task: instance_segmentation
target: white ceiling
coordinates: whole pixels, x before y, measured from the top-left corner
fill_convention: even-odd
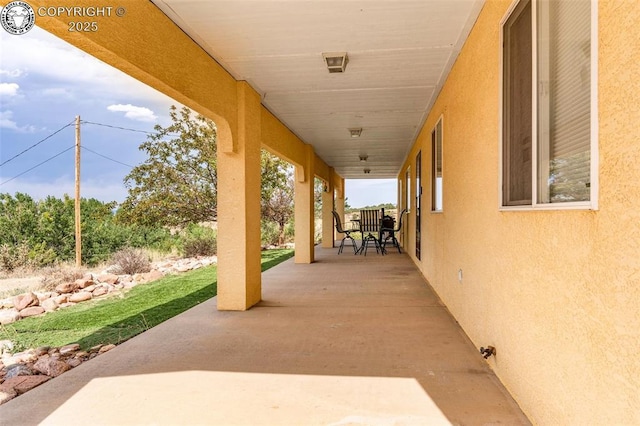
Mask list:
[[[395,178],[468,34],[485,0],[278,0],[150,0],[238,80],[247,80],[261,95],[263,104],[304,141],[313,145],[317,154],[345,178]],[[349,62],[344,73],[329,73],[323,60],[322,52],[348,52]],[[361,138],[351,139],[348,129],[362,127]],[[359,155],[369,156],[366,164],[359,160]],[[364,167],[372,171],[364,175]]]

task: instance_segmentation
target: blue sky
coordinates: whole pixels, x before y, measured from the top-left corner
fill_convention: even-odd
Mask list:
[[[74,146],[75,140],[74,124],[62,129],[79,115],[83,121],[99,124],[83,123],[81,127],[82,162],[81,167],[81,197],[122,202],[128,193],[122,180],[132,168],[146,159],[137,147],[146,139],[145,131],[152,131],[155,124],[164,126],[170,123],[169,106],[177,102],[35,26],[30,32],[16,37],[0,30],[0,167],[0,193],[26,193],[38,199],[50,196],[74,195],[74,149],[65,150]],[[358,207],[396,201],[396,182],[392,180],[347,180],[346,195],[351,206]],[[129,131],[106,126],[123,127]]]

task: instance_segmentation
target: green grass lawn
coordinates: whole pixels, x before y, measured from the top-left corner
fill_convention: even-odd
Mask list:
[[[151,283],[137,286],[125,293],[115,296],[83,303],[38,317],[27,318],[9,325],[0,326],[0,340],[9,339],[15,344],[15,351],[43,346],[59,347],[71,343],[79,343],[84,350],[99,344],[118,344],[206,300],[217,295],[217,269],[215,265],[178,275],[170,275]],[[288,249],[262,251],[262,271],[268,269],[292,257],[294,252]]]

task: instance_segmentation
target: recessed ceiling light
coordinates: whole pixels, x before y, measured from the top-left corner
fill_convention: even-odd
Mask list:
[[[349,130],[351,138],[356,138],[360,137],[362,132],[362,128],[350,128]]]
[[[368,168],[366,168],[363,170],[365,174],[369,174],[371,170]]]
[[[366,155],[360,155],[359,158],[360,162],[366,162],[368,158],[368,156]]]
[[[349,60],[346,52],[340,52],[336,53],[322,53],[325,62],[330,73],[341,73],[345,72],[346,66]]]

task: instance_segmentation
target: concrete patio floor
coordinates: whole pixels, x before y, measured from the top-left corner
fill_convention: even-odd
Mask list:
[[[204,424],[223,425],[439,425],[530,424],[484,360],[419,273],[407,255],[392,251],[387,255],[354,256],[348,246],[340,257],[336,249],[316,248],[316,263],[301,266],[290,260],[263,273],[263,302],[245,312],[219,312],[214,298],[122,344],[116,348],[1,406],[0,425],[56,424],[61,425],[90,424],[121,425],[157,424],[178,425]]]

